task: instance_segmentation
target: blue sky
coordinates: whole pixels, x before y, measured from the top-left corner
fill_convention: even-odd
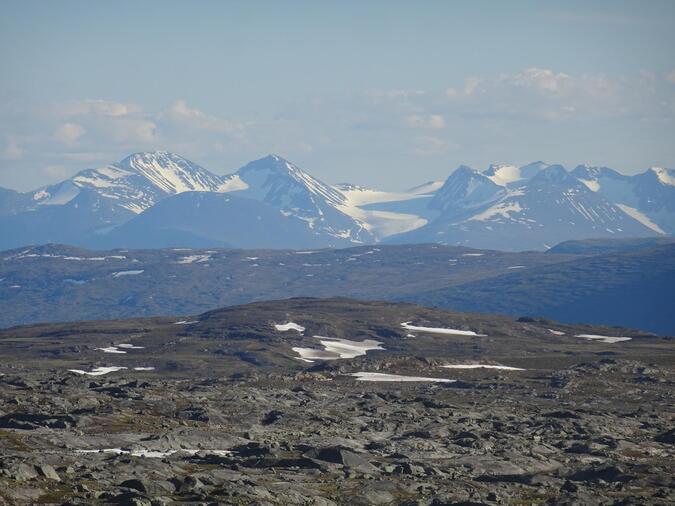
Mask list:
[[[654,165],[675,166],[675,2],[480,2],[307,2],[213,1],[76,2],[66,1],[0,1],[0,186],[26,190],[63,179],[82,169],[114,162],[135,151],[162,149],[176,152],[218,173],[231,172],[248,161],[274,151],[328,182],[347,181],[391,189],[404,188],[425,180],[445,178],[459,163],[481,168],[492,162],[524,163],[541,159],[570,167],[583,163],[611,166],[630,174]]]

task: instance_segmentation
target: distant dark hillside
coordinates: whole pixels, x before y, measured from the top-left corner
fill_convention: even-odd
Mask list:
[[[675,244],[661,246],[623,253],[604,254],[552,265],[542,266],[441,289],[402,298],[417,303],[459,310],[520,315],[542,316],[568,322],[585,322],[634,327],[675,336]]]
[[[531,252],[511,253],[427,244],[296,251],[284,250],[185,249],[92,251],[62,246],[32,247],[0,253],[0,326],[29,323],[176,314],[192,314],[219,307],[262,300],[302,296],[323,297],[346,296],[364,299],[401,300],[460,310],[549,317],[568,322],[587,322],[628,326],[675,335],[675,244],[618,253],[588,255],[589,249],[576,248],[585,255]],[[637,244],[602,242],[606,249],[637,248]]]
[[[565,241],[556,245],[546,252],[554,254],[570,254],[591,255],[626,252],[650,248],[662,245],[671,244],[675,242],[675,238],[671,237],[649,237],[647,238],[621,239],[598,239],[576,240]]]
[[[224,306],[261,300],[305,296],[321,297],[346,296],[368,299],[394,299],[533,267],[569,260],[576,257],[537,252],[511,253],[427,244],[296,251],[274,250],[185,249],[91,251],[64,246],[38,246],[0,253],[0,327],[28,323],[178,314],[193,314]]]

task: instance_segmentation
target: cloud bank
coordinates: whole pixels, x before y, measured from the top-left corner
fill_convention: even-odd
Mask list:
[[[443,177],[456,162],[488,162],[488,157],[503,156],[519,163],[519,157],[542,158],[561,162],[555,140],[568,139],[566,149],[592,161],[650,164],[672,160],[675,150],[663,137],[672,130],[675,117],[675,70],[663,73],[644,71],[635,76],[574,75],[548,68],[531,67],[490,76],[467,76],[462,83],[449,83],[434,90],[374,89],[342,94],[290,99],[274,111],[265,111],[254,118],[230,117],[209,113],[182,97],[155,111],[139,103],[89,97],[40,107],[19,105],[8,99],[0,105],[3,119],[0,123],[0,185],[26,189],[58,180],[83,168],[111,162],[133,151],[167,149],[193,158],[222,172],[236,169],[238,163],[272,151],[319,166],[319,170],[348,177],[365,174],[359,159],[381,160],[381,167],[370,167],[369,179],[384,178],[385,166],[401,170],[414,164]],[[607,152],[610,145],[620,146],[613,152]],[[589,140],[596,136],[596,146]]]

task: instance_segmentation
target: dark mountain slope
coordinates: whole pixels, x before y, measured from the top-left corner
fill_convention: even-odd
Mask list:
[[[72,248],[57,246],[24,248],[0,254],[0,297],[3,307],[0,317],[0,326],[32,322],[140,316],[200,312],[217,307],[259,300],[297,296],[348,296],[371,299],[389,299],[476,280],[534,266],[569,260],[572,256],[541,253],[507,253],[430,245],[415,245],[300,251],[260,250],[189,249],[89,251],[73,252]]]
[[[591,255],[626,252],[652,248],[657,246],[670,244],[675,242],[675,238],[669,237],[650,237],[648,238],[624,239],[598,239],[576,240],[565,241],[548,250],[547,253],[554,254],[570,254]]]
[[[509,314],[543,316],[569,322],[585,322],[632,326],[664,334],[675,335],[675,243],[650,249],[602,255],[535,268],[403,298],[414,302],[459,310]]]
[[[299,219],[291,216],[286,216],[268,204],[231,193],[195,192],[185,192],[165,199],[105,236],[92,238],[92,246],[107,248],[150,248],[180,246],[185,247],[214,247],[269,248],[318,247],[324,242]]]
[[[89,237],[97,237],[96,232],[103,227],[110,227],[133,216],[131,212],[112,203],[110,199],[104,198],[95,192],[83,187],[73,199],[63,205],[42,205],[30,211],[0,217],[0,249],[15,248],[21,245],[26,245],[53,242],[64,243],[76,246],[83,246],[89,243]]]

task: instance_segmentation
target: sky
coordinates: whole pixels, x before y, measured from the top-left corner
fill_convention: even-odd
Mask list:
[[[572,168],[580,163],[609,166],[631,175],[652,166],[675,167],[675,1],[512,1],[356,1],[328,2],[306,1],[74,1],[0,0],[0,186],[25,191],[63,180],[82,169],[103,166],[138,151],[167,150],[181,155],[219,174],[231,173],[249,161],[275,152],[328,183],[350,182],[389,190],[402,189],[430,180],[443,179],[461,163],[482,169],[493,163],[525,164],[538,159]]]

